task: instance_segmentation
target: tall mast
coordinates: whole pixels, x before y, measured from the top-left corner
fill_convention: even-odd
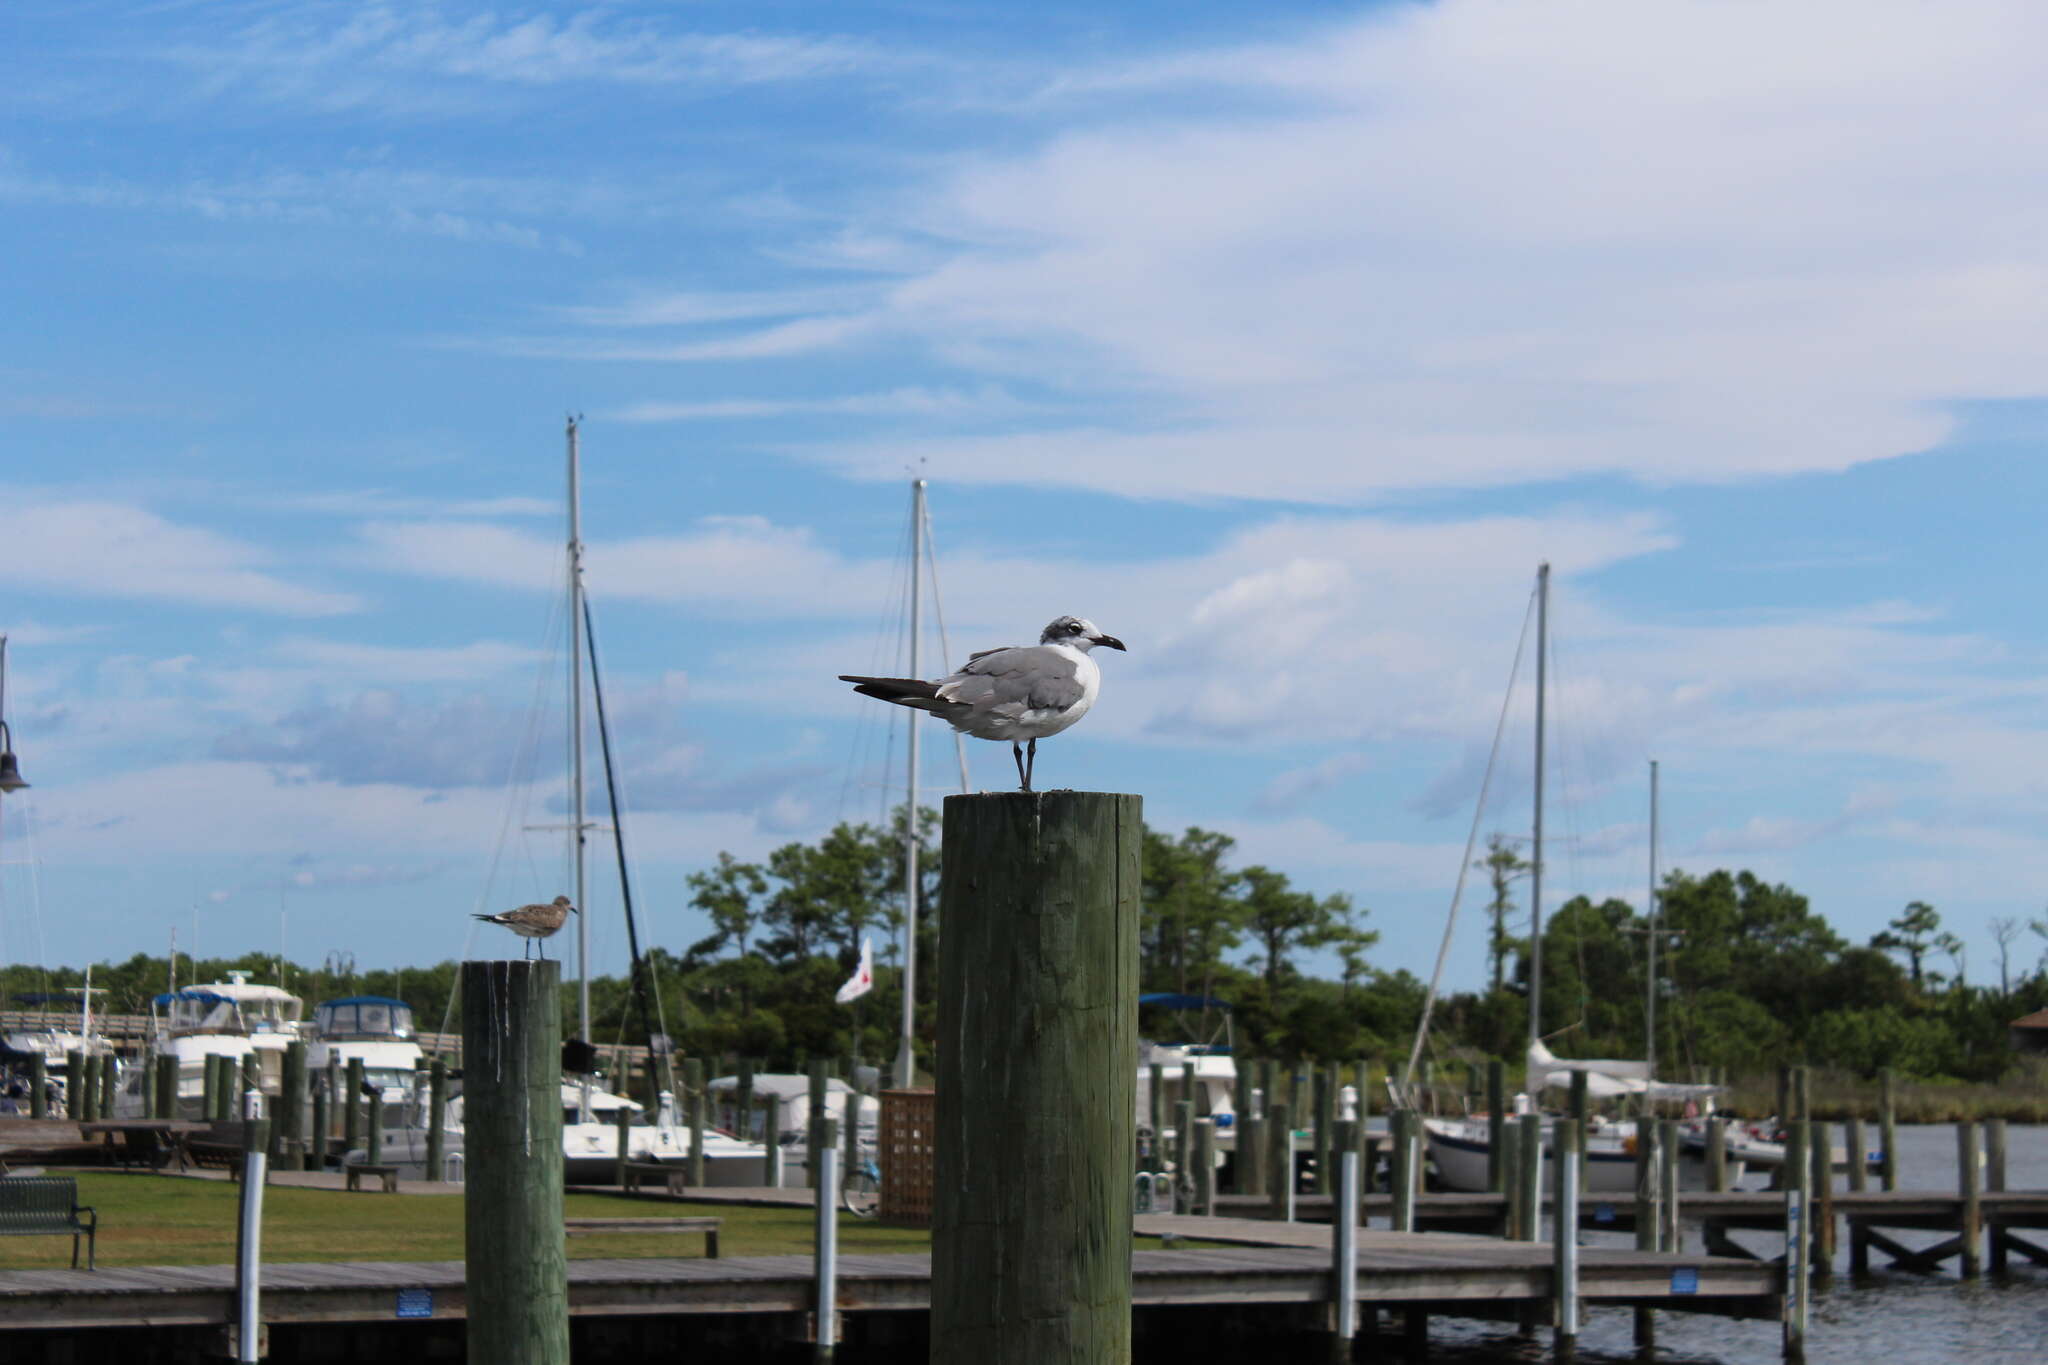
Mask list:
[[[907,804],[904,843],[905,932],[901,1039],[895,1065],[895,1081],[898,1088],[909,1088],[914,1082],[914,1030],[917,924],[919,907],[917,818],[920,733],[916,715],[907,723],[908,739]],[[917,478],[912,483],[912,559],[910,583],[909,677],[920,677],[921,584],[925,481]]]
[[[1547,654],[1547,618],[1550,566],[1545,562],[1539,564],[1537,586],[1538,591],[1535,726],[1535,754],[1533,804],[1531,888],[1531,936],[1528,1037],[1531,1044],[1541,1039],[1542,953],[1542,901],[1546,676]]]
[[[1645,1016],[1647,1079],[1653,1080],[1657,1055],[1656,1004],[1658,990],[1657,953],[1659,928],[1658,843],[1658,760],[1649,760],[1650,790],[1649,839],[1649,883],[1647,899],[1648,932],[1647,936]]]
[[[582,679],[583,663],[583,547],[580,535],[580,483],[578,419],[572,415],[566,422],[569,537],[568,544],[569,611],[571,642],[568,685],[570,704],[572,813],[574,873],[574,904],[581,913],[577,914],[578,1036],[586,1041],[591,1037],[588,968],[589,939],[586,900],[586,821]]]

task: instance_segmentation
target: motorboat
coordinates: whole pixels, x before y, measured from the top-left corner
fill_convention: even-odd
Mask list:
[[[155,1057],[170,1056],[177,1059],[177,1118],[202,1118],[206,1067],[213,1056],[233,1057],[239,1069],[251,1056],[256,1060],[259,1085],[265,1096],[276,1096],[281,1089],[284,1052],[299,1038],[303,1001],[280,987],[252,983],[247,971],[229,971],[227,981],[187,987],[153,997],[146,1063],[133,1069],[116,1094],[115,1117],[137,1117],[148,1114]]]
[[[319,1003],[305,1032],[308,1040],[307,1066],[315,1075],[334,1067],[345,1074],[351,1061],[361,1061],[365,1084],[377,1088],[385,1105],[403,1105],[411,1094],[424,1055],[416,1040],[412,1008],[391,997],[360,995]]]

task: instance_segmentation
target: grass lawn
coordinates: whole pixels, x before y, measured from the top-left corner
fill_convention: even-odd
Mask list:
[[[394,1260],[457,1261],[464,1255],[463,1199],[459,1196],[353,1193],[272,1186],[265,1192],[263,1246],[265,1262]],[[233,1262],[239,1188],[227,1182],[129,1173],[80,1172],[79,1199],[99,1212],[98,1258],[101,1265],[190,1265]],[[723,1218],[719,1246],[723,1257],[810,1253],[812,1245],[811,1209],[699,1204],[595,1194],[566,1195],[565,1217],[663,1217],[707,1215]],[[702,1255],[702,1236],[625,1235],[572,1237],[566,1245],[571,1259]],[[840,1214],[838,1242],[843,1253],[924,1252],[931,1247],[927,1230],[882,1226]],[[0,1270],[68,1267],[70,1239],[53,1237],[0,1237]],[[1140,1247],[1157,1247],[1157,1239],[1139,1239]]]

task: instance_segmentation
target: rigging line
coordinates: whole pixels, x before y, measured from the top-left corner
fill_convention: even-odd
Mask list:
[[[941,654],[942,677],[952,673],[948,636],[940,593],[935,542],[933,535],[929,499],[924,502],[923,532],[929,575]],[[970,776],[963,735],[955,729],[952,734],[960,775],[960,790],[963,795],[970,794]]]
[[[1446,925],[1434,966],[1415,1040],[1403,1074],[1402,1087],[1405,1092],[1411,1086],[1421,1052],[1428,1038],[1430,1024],[1454,933],[1458,909],[1473,859],[1478,831],[1484,818],[1489,791],[1507,722],[1536,600],[1536,593],[1532,590],[1514,655],[1493,740],[1454,890]]]
[[[543,657],[535,678],[534,695],[529,705],[527,733],[507,758],[505,807],[496,843],[474,909],[479,912],[485,910],[493,891],[512,828],[529,794],[533,767],[537,765],[543,712],[542,704],[556,666],[559,617],[563,603],[552,599],[543,633]],[[460,972],[445,1004],[434,1055],[439,1056],[459,996]],[[471,955],[482,921],[470,919],[461,954],[466,961]],[[527,780],[523,784],[518,780],[523,761],[527,769]],[[530,851],[526,860],[531,868]]]
[[[631,987],[639,1008],[653,1066],[656,1032],[647,997],[644,960],[641,955],[623,829],[623,814],[621,809],[606,708],[601,684],[593,613],[587,593],[582,600],[585,640],[598,725],[621,893],[628,933],[631,968]],[[662,1056],[666,1064],[668,1054],[665,1048]]]
[[[874,726],[880,724],[871,707],[861,705],[856,709],[836,804],[838,818],[844,821],[849,810],[865,807],[865,793],[859,778],[866,769]],[[901,604],[907,578],[907,567],[889,580],[890,591],[878,608],[868,638],[870,645],[865,672],[875,675],[885,674],[901,650],[884,653],[890,622],[896,619],[899,640],[904,609]],[[907,565],[910,547],[907,524],[897,543],[896,564]]]

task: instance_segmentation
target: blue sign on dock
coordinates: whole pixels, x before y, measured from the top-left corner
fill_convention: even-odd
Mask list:
[[[431,1318],[433,1313],[433,1290],[421,1288],[399,1289],[396,1294],[395,1317],[400,1319],[417,1318]]]
[[[1697,1295],[1699,1287],[1698,1270],[1693,1267],[1674,1268],[1671,1278],[1671,1291],[1673,1295]]]

